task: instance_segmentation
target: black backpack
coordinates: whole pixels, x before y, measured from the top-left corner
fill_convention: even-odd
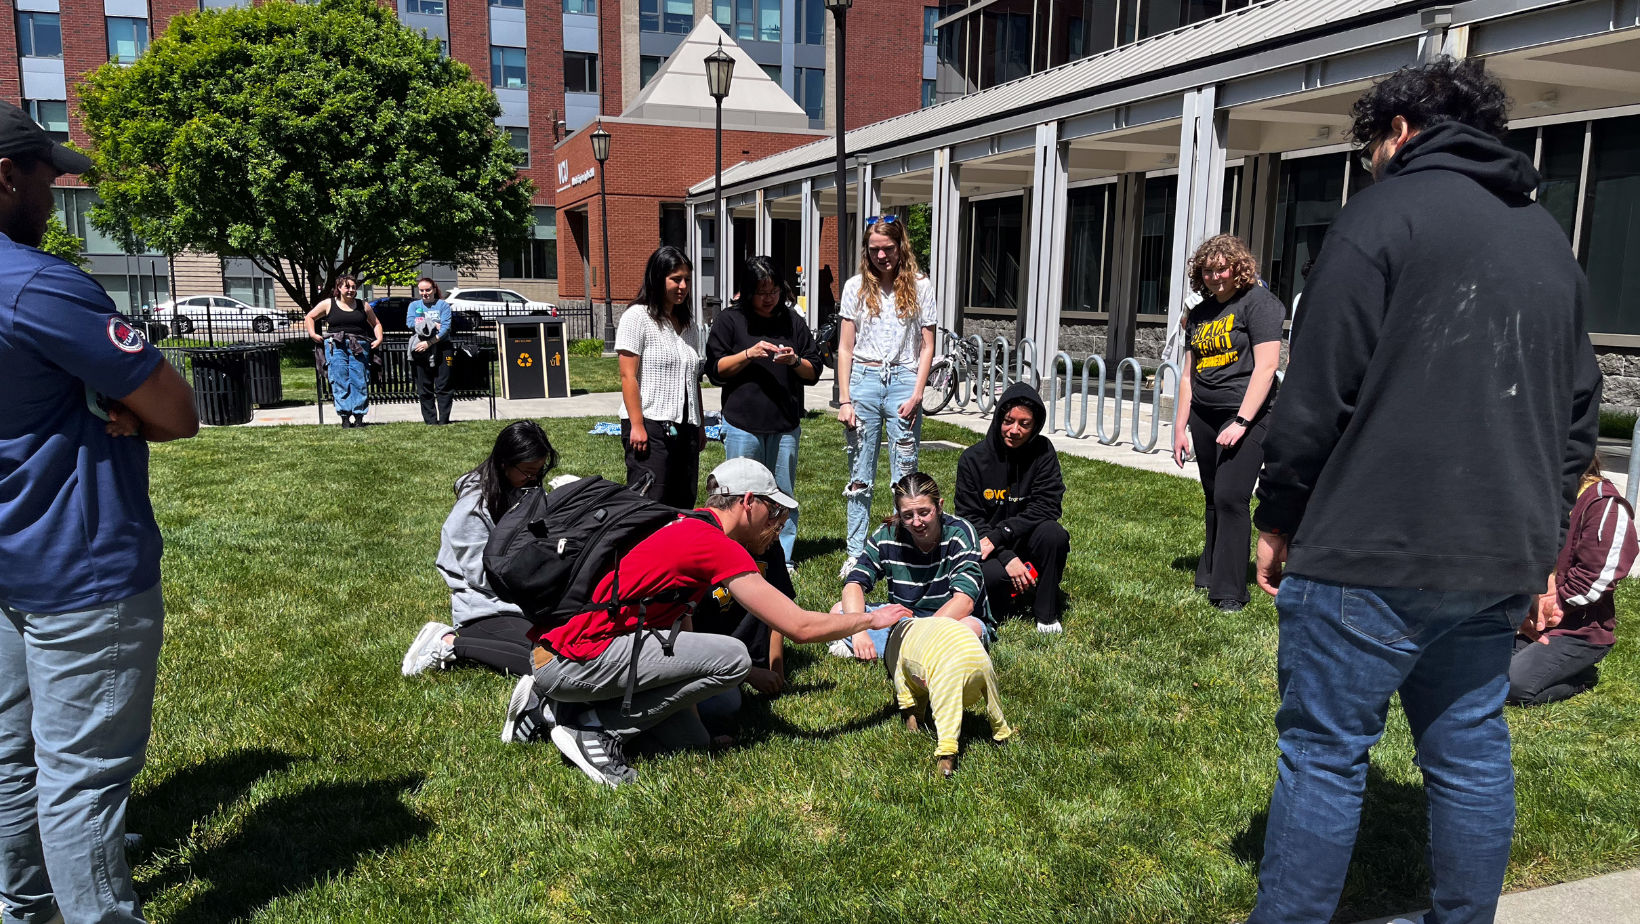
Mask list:
[[[597,607],[590,599],[603,576],[616,572],[608,609],[614,623],[622,605],[639,604],[639,623],[631,654],[634,668],[643,642],[645,608],[649,604],[687,599],[687,590],[644,599],[621,599],[617,561],[638,543],[679,518],[680,510],[651,500],[625,487],[593,475],[549,492],[531,487],[496,524],[484,549],[484,565],[491,589],[499,599],[517,605],[539,630],[558,628],[574,616]],[[669,656],[683,620],[680,616],[662,646]],[[624,708],[629,710],[637,676],[634,669],[629,675]]]

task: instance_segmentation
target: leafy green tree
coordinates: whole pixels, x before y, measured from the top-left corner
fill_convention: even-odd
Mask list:
[[[909,242],[921,268],[926,272],[930,270],[931,230],[931,206],[923,204],[914,204],[909,207],[907,226],[907,233]]]
[[[190,250],[250,259],[306,310],[323,298],[341,273],[369,279],[397,278],[425,260],[471,269],[489,252],[527,237],[534,186],[514,172],[519,156],[493,121],[501,110],[492,92],[461,63],[440,55],[437,42],[402,26],[391,11],[369,0],[324,0],[314,5],[271,0],[257,5],[177,16],[134,65],[99,67],[80,92],[95,165],[89,176],[103,202],[90,213],[96,227],[135,250],[139,241],[169,254]]]
[[[85,245],[85,241],[69,232],[57,212],[54,209],[49,217],[46,232],[39,249],[58,257],[76,266],[83,266],[85,259],[82,253]]]

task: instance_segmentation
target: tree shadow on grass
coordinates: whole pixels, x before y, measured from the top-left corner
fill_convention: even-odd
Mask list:
[[[793,550],[793,559],[801,568],[804,563],[831,553],[842,551],[847,547],[844,539],[835,537],[815,538],[804,538],[800,537],[795,542]]]
[[[428,836],[433,825],[404,805],[403,795],[420,785],[422,776],[414,774],[376,780],[323,782],[269,800],[246,811],[222,841],[206,838],[200,846],[182,850],[169,868],[143,888],[149,895],[193,881],[187,901],[168,916],[174,924],[207,924],[244,918],[278,897],[302,892],[317,884],[345,876],[365,857]],[[178,774],[133,808],[133,816],[168,836],[155,847],[178,849],[198,818],[214,810],[228,793],[247,790],[262,772],[276,772],[294,761],[286,755],[252,750]],[[182,787],[196,781],[207,794],[203,799],[189,796]],[[221,768],[220,777],[210,771]]]
[[[1387,779],[1375,763],[1369,769],[1359,832],[1334,922],[1349,922],[1395,914],[1428,906],[1430,875],[1426,857],[1428,838],[1427,803],[1422,786]],[[1241,861],[1255,865],[1262,861],[1268,813],[1260,810],[1231,842],[1232,853]]]
[[[742,747],[769,740],[776,736],[809,741],[825,741],[877,726],[896,718],[897,710],[892,703],[886,704],[876,711],[827,728],[813,729],[799,727],[775,714],[770,707],[770,701],[764,697],[747,696],[738,715],[740,726],[738,742]]]

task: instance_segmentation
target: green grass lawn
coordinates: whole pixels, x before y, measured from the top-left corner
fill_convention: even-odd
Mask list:
[[[139,886],[155,922],[298,921],[626,922],[915,921],[1233,922],[1250,909],[1274,769],[1276,614],[1262,596],[1242,614],[1222,614],[1191,590],[1202,497],[1192,482],[1067,457],[1070,606],[1062,637],[1010,623],[994,649],[1006,714],[1023,739],[1000,750],[983,743],[983,719],[970,719],[967,756],[953,781],[935,778],[932,738],[898,728],[881,668],[828,658],[821,645],[793,650],[788,696],[748,700],[738,748],[641,762],[639,783],[614,792],[595,787],[547,746],[504,746],[496,739],[510,681],[478,668],[400,678],[400,655],[423,621],[448,618],[448,595],[432,564],[454,477],[483,458],[501,422],[448,426],[221,428],[153,450],[152,495],[166,538],[167,631],[149,766],[137,782],[129,825],[148,839],[135,858]],[[1511,890],[1640,863],[1640,673],[1635,592],[1620,590],[1621,637],[1597,691],[1566,704],[1512,713],[1521,810],[1508,886]],[[1396,714],[1374,758],[1361,837],[1339,921],[1406,910],[1425,901],[1424,802],[1405,722]],[[804,605],[824,608],[837,598],[844,446],[836,425],[812,418],[802,439],[799,590]],[[620,475],[619,441],[586,435],[590,420],[544,420],[569,472]],[[928,449],[923,466],[950,488],[957,454]],[[971,442],[972,433],[931,422],[926,437]],[[702,474],[723,457],[715,445],[702,456]]]

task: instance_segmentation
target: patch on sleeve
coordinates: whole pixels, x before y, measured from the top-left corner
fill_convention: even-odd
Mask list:
[[[131,325],[123,317],[115,316],[108,319],[107,333],[110,340],[115,347],[126,353],[137,353],[142,351],[145,342],[142,333]]]

